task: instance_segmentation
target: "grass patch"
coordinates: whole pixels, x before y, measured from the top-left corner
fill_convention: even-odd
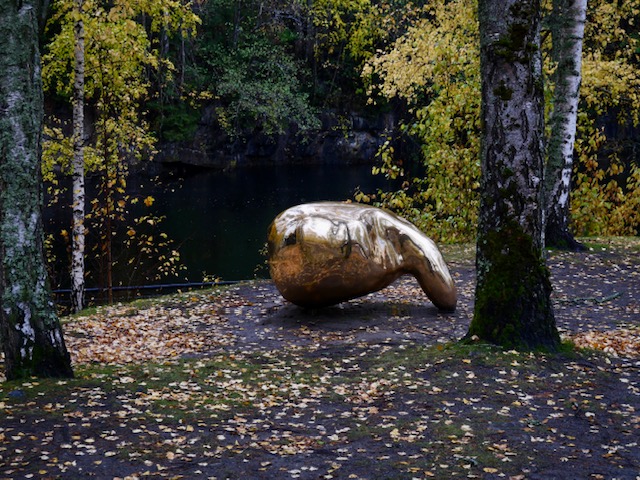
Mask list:
[[[469,243],[453,243],[438,245],[447,263],[460,264],[475,264],[476,247],[475,243],[467,242]]]

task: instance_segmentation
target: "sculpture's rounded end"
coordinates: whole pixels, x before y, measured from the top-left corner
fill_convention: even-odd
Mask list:
[[[418,282],[428,298],[441,312],[448,313],[452,313],[456,310],[457,304],[457,291],[455,286],[451,277],[447,275],[447,278],[442,278],[438,276],[431,275],[427,278],[416,275]]]

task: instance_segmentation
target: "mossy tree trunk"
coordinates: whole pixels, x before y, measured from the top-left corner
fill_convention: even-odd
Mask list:
[[[544,106],[540,43],[540,0],[480,0],[479,5],[481,48],[482,111],[483,132],[481,158],[482,173],[481,198],[477,244],[477,280],[474,315],[466,339],[476,336],[483,340],[510,348],[556,350],[560,344],[550,297],[551,285],[543,254],[543,206]]]
[[[583,250],[584,246],[575,240],[569,229],[570,207],[570,183],[572,175],[574,146],[575,141],[580,87],[581,81],[582,47],[586,18],[587,0],[554,0],[552,14],[549,21],[552,35],[552,59],[557,65],[553,80],[555,84],[553,99],[553,108],[550,120],[551,127],[548,148],[548,156],[545,173],[546,218],[546,244],[557,248],[573,250]]]
[[[59,321],[51,298],[43,252],[42,207],[42,190],[40,178],[40,142],[43,108],[40,61],[38,46],[38,3],[33,0],[0,0],[0,106],[2,110],[0,118],[0,336],[5,356],[5,369],[8,380],[36,376],[72,376],[70,358],[65,346]]]

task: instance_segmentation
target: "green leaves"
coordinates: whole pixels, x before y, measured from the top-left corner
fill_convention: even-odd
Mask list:
[[[251,42],[224,56],[221,66],[222,73],[215,91],[223,100],[225,105],[218,109],[220,122],[228,133],[235,135],[255,129],[263,130],[266,134],[282,133],[294,122],[302,131],[319,127],[319,120],[309,105],[308,95],[304,93],[297,76],[298,65],[284,49],[276,45],[271,45],[260,39],[255,39]]]

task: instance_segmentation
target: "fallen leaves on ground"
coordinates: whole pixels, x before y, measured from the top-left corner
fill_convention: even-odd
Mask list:
[[[466,347],[449,343],[466,331],[473,307],[473,270],[469,261],[453,268],[462,303],[454,315],[442,315],[426,302],[412,280],[403,280],[380,293],[320,312],[302,312],[284,303],[268,282],[255,282],[224,289],[176,295],[157,300],[99,308],[94,314],[65,319],[64,326],[68,347],[73,356],[77,378],[69,380],[35,380],[0,384],[0,478],[247,478],[343,479],[396,478],[634,478],[640,466],[640,362],[638,358],[637,259],[590,252],[585,254],[555,254],[551,259],[559,327],[579,346],[606,352],[587,351],[568,356],[507,352],[484,346]]]
[[[640,357],[640,328],[637,326],[628,326],[630,327],[606,331],[591,331],[569,336],[578,348],[589,348],[603,351],[608,354],[618,357]]]
[[[0,430],[0,478],[76,478],[84,476],[107,478],[299,478],[304,479],[461,477],[466,478],[553,477],[561,464],[563,475],[579,479],[585,473],[614,473],[621,479],[635,471],[640,459],[637,440],[640,429],[640,386],[635,363],[608,364],[602,356],[574,360],[488,348],[449,346],[440,349],[412,344],[372,345],[361,343],[345,348],[305,349],[210,355],[206,357],[149,364],[79,368],[79,379],[31,381],[12,386],[22,393],[12,398],[3,393],[0,408],[5,414]]]
[[[74,363],[79,364],[92,362],[106,364],[140,363],[157,360],[169,359],[209,351],[216,347],[227,346],[235,343],[235,336],[227,327],[225,318],[218,312],[231,306],[214,301],[218,298],[208,294],[182,296],[180,302],[152,305],[140,308],[121,304],[114,306],[99,307],[97,313],[91,315],[78,317],[66,323],[64,328],[66,342]]]

